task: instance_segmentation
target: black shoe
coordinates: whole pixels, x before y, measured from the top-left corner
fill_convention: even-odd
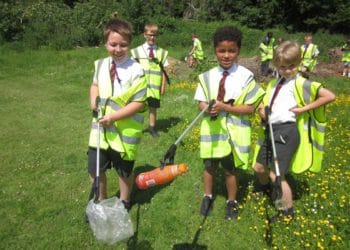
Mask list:
[[[126,210],[129,211],[131,208],[131,202],[129,201],[121,200],[121,201],[123,204]]]
[[[234,201],[228,201],[226,207],[226,217],[225,215],[226,220],[228,220],[237,219],[238,217],[238,212],[239,206],[238,208],[238,203],[235,199]]]
[[[154,137],[160,137],[159,133],[156,131],[154,127],[150,127],[149,130],[149,131],[153,138]]]
[[[278,213],[269,219],[269,224],[272,224],[278,221],[287,224],[291,223],[291,222],[295,217],[294,209],[292,208],[290,208],[286,210],[279,210]]]
[[[202,200],[201,208],[200,209],[200,213],[204,216],[208,216],[210,212],[212,209],[212,203],[213,199],[208,196],[204,196]]]

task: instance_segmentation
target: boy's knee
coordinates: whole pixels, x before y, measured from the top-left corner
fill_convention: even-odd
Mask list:
[[[256,163],[254,167],[255,174],[256,173],[258,174],[262,174],[266,173],[267,170],[264,165],[260,164],[261,163]]]

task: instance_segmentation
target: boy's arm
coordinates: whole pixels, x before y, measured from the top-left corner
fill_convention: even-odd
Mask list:
[[[97,110],[96,99],[98,95],[99,97],[99,94],[98,85],[94,83],[92,83],[90,89],[90,106],[91,110]]]
[[[302,107],[298,108],[298,107],[290,109],[290,111],[291,111],[298,115],[299,114],[315,109],[319,107],[327,104],[334,101],[336,98],[335,94],[329,90],[325,88],[321,88],[318,93],[316,100]]]
[[[106,115],[100,119],[100,124],[105,127],[108,127],[112,125],[115,121],[123,119],[131,116],[143,109],[144,105],[144,102],[140,102],[134,101],[132,102],[131,102],[124,107],[112,113]]]
[[[216,102],[211,109],[217,112],[224,111],[231,113],[239,114],[242,115],[249,114],[253,113],[255,109],[255,105],[253,104],[248,104],[234,105],[230,103],[225,103],[220,101],[216,101]]]
[[[165,93],[166,85],[167,81],[167,77],[168,77],[164,72],[163,70],[162,72],[162,78],[161,91],[161,95],[164,95]]]

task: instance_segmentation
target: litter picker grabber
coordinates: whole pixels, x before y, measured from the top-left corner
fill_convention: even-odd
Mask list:
[[[203,114],[210,108],[215,104],[215,100],[211,100],[207,106],[199,113],[198,114],[190,124],[178,138],[175,142],[175,143],[170,146],[166,152],[163,158],[160,162],[161,162],[161,167],[160,165],[161,170],[165,165],[170,165],[174,164],[174,159],[177,147],[177,146],[181,141],[183,138],[189,131]],[[168,159],[168,163],[167,161]]]
[[[283,204],[281,199],[283,194],[281,184],[281,178],[280,174],[278,158],[277,156],[275,143],[274,138],[273,129],[272,125],[270,121],[271,110],[269,106],[266,106],[265,109],[266,122],[267,122],[269,129],[270,137],[272,148],[273,157],[275,169],[275,172],[276,176],[275,181],[273,184],[272,196],[272,200],[274,201],[276,208],[281,208]]]
[[[91,191],[89,196],[89,200],[93,199],[94,195],[95,195],[94,201],[97,202],[99,198],[99,181],[100,161],[100,128],[99,119],[101,119],[102,115],[102,110],[100,100],[101,102],[99,95],[98,97],[97,95],[96,100],[97,111],[93,111],[93,117],[95,117],[97,122],[97,136],[96,141],[97,139],[96,156],[96,172],[94,181],[92,185]]]

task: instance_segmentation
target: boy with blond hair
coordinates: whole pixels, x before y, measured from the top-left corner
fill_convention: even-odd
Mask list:
[[[265,123],[259,132],[258,146],[255,152],[255,162],[254,169],[260,183],[262,191],[270,189],[270,180],[275,186],[276,176],[276,170],[271,158],[272,153],[271,140],[274,140],[279,168],[281,181],[282,197],[280,197],[282,206],[278,208],[278,213],[269,220],[272,223],[278,220],[289,220],[294,218],[294,213],[292,195],[292,190],[285,177],[288,172],[299,173],[308,170],[318,173],[321,169],[321,164],[323,156],[324,136],[326,123],[325,112],[325,105],[335,100],[335,95],[330,91],[323,87],[321,83],[309,81],[298,74],[298,68],[301,62],[300,46],[296,42],[286,41],[279,45],[275,52],[273,59],[274,66],[278,69],[280,78],[272,80],[269,84],[266,90],[266,94],[258,109],[259,114]],[[272,124],[274,138],[270,138],[268,130],[264,132],[264,128],[266,129],[267,122]],[[265,112],[266,105],[270,113],[268,122]],[[272,190],[274,194],[276,190]]]
[[[165,95],[165,89],[166,83],[169,79],[164,68],[168,66],[167,56],[169,52],[157,46],[157,39],[159,32],[158,25],[151,23],[145,25],[144,29],[144,33],[145,43],[138,47],[131,50],[132,57],[136,60],[141,64],[145,71],[147,82],[147,101],[149,109],[149,129],[150,134],[154,137],[159,137],[159,134],[156,130],[157,109],[160,108],[160,103],[161,95]]]

